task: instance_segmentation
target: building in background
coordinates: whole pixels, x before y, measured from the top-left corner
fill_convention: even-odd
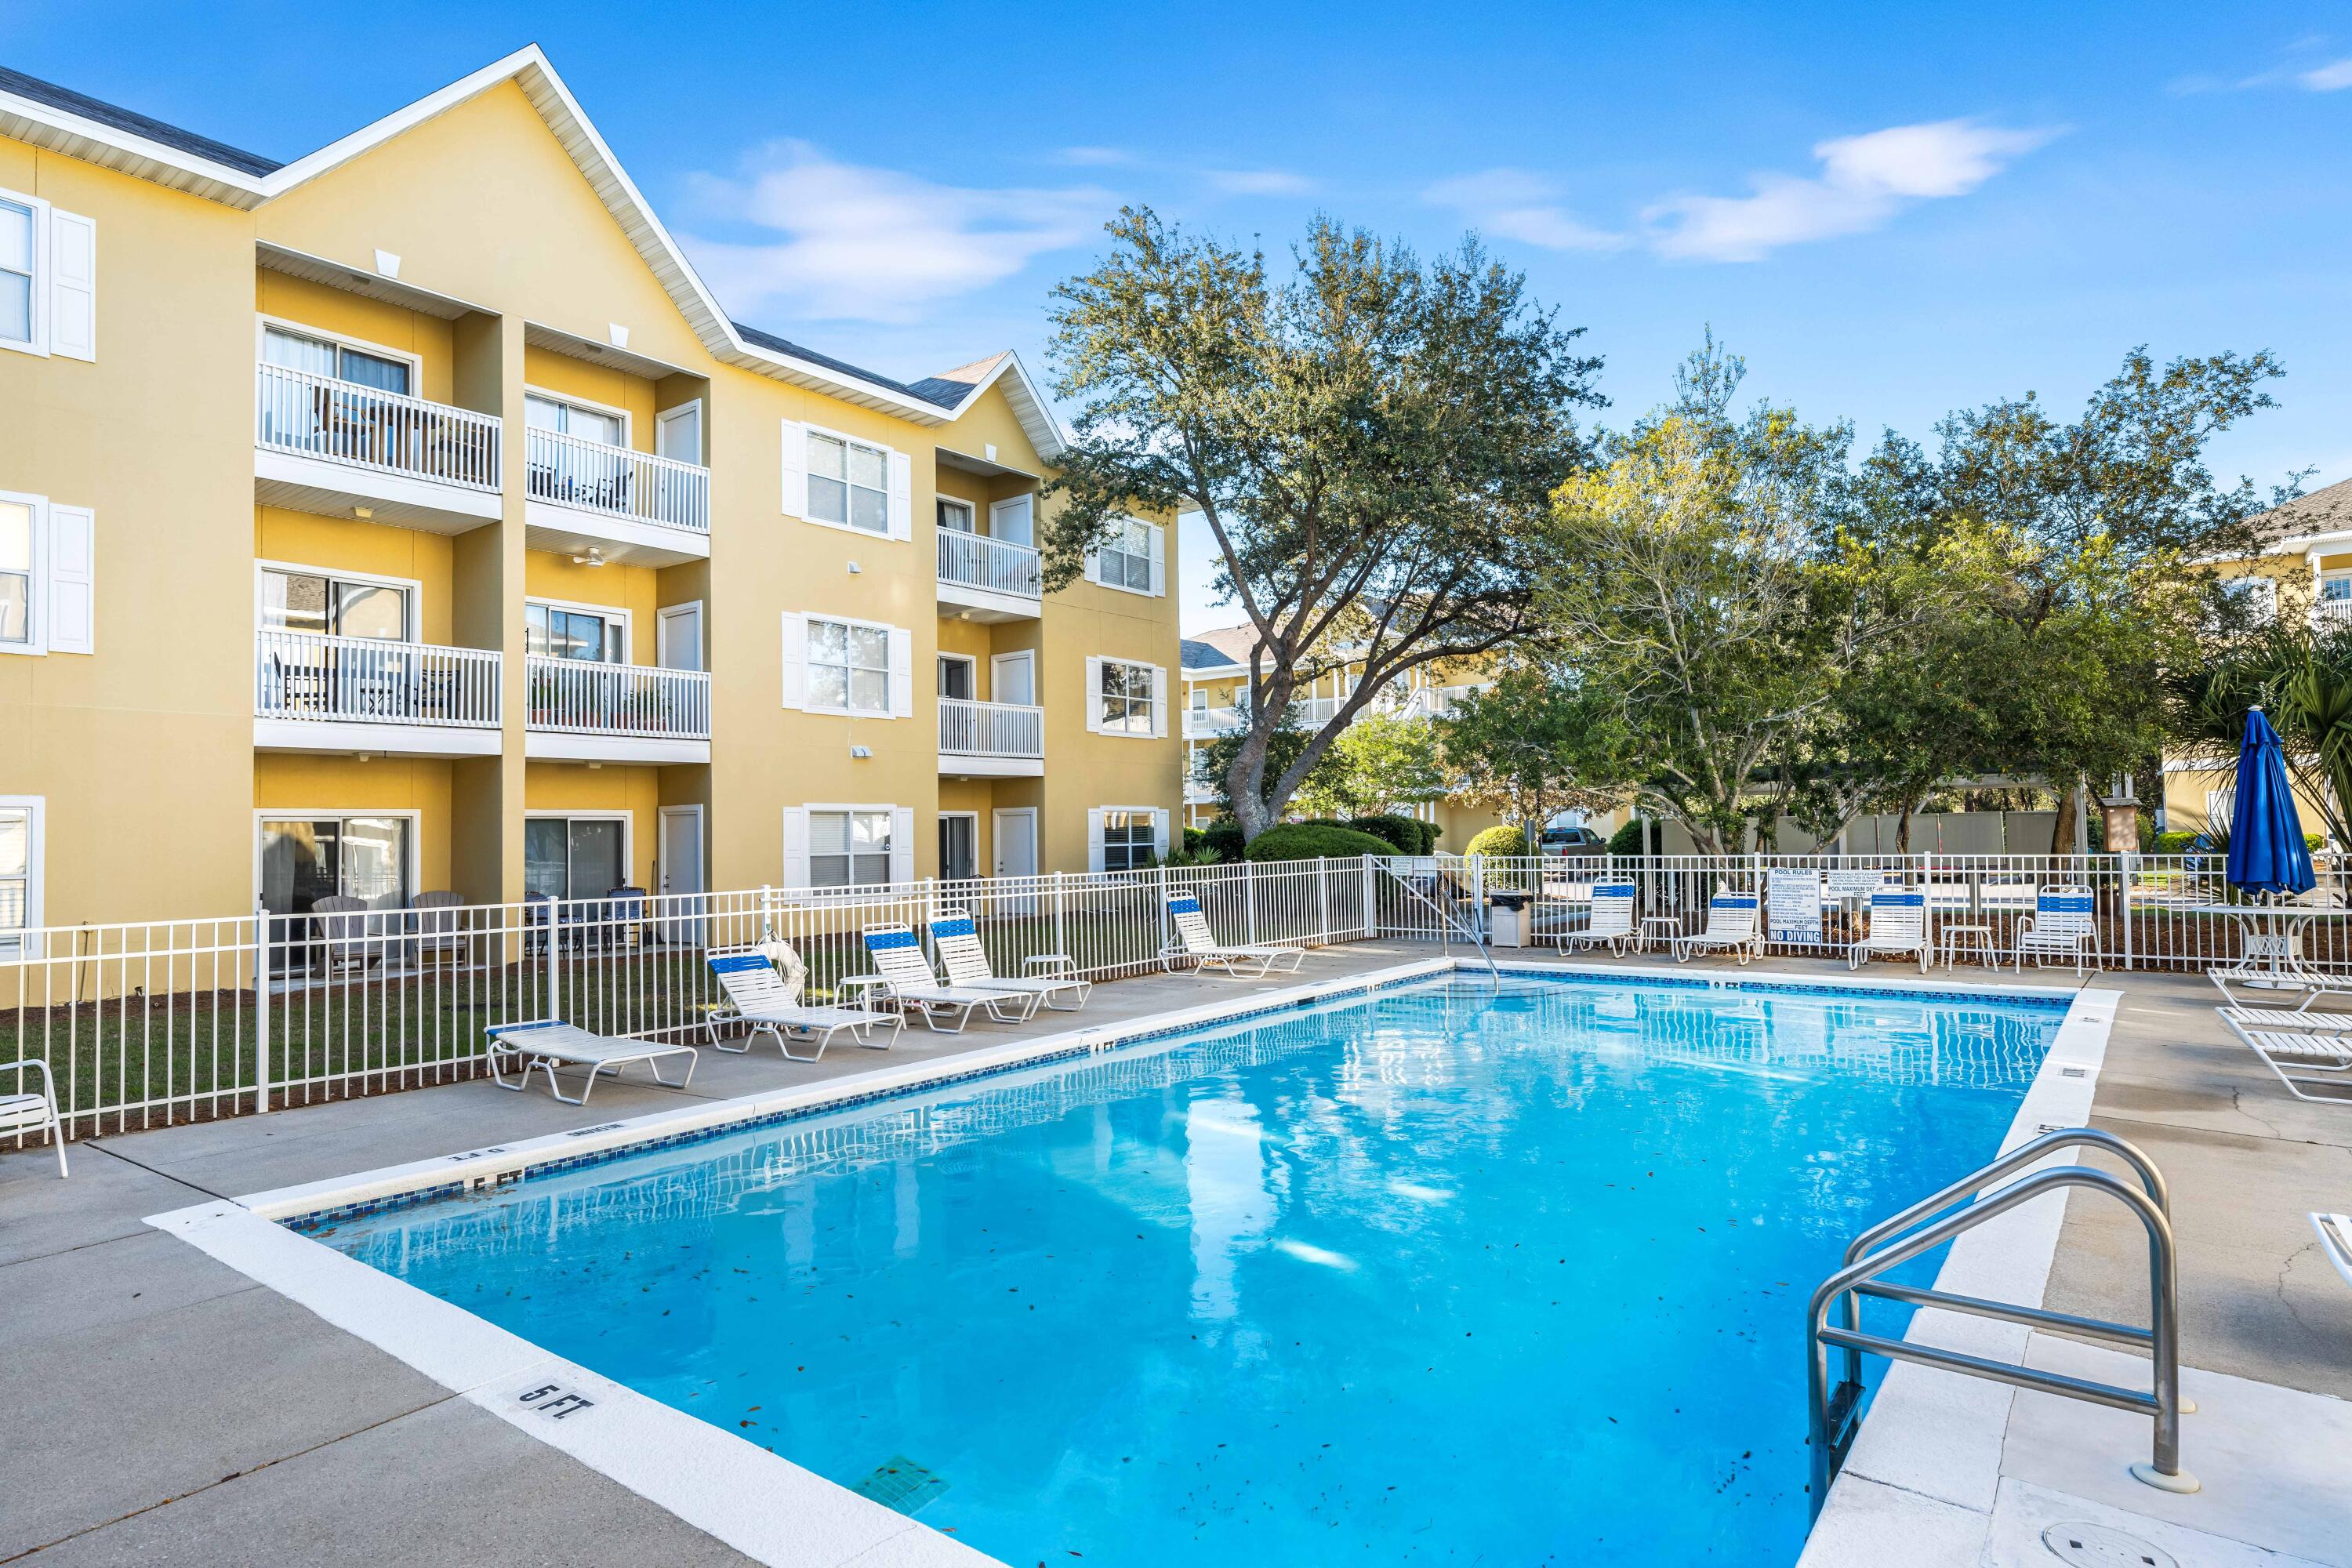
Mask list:
[[[860,369],[725,315],[542,54],[526,48],[289,165],[4,70],[0,75],[0,927],[307,910],[330,897],[394,907],[441,890],[472,902],[646,889],[820,885],[1120,866],[1162,853],[1181,799],[1173,538],[1163,519],[1134,519],[1065,591],[1042,591],[1038,507],[1065,434],[1012,353],[908,383]]]

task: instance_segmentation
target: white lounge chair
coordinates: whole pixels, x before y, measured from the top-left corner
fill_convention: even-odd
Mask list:
[[[1706,928],[1700,933],[1674,936],[1670,944],[1675,962],[1685,962],[1701,952],[1727,951],[1734,952],[1743,966],[1753,957],[1760,955],[1759,900],[1754,893],[1718,893],[1710,898]]]
[[[1215,967],[1234,978],[1261,978],[1279,967],[1287,973],[1297,973],[1306,954],[1303,948],[1266,945],[1229,945],[1218,943],[1210,929],[1198,897],[1189,892],[1171,892],[1166,896],[1166,907],[1177,938],[1162,949],[1163,965],[1172,972],[1179,958],[1191,958],[1202,973]],[[1255,965],[1244,973],[1244,965]]]
[[[61,1179],[68,1175],[65,1142],[55,1102],[54,1081],[45,1058],[30,1057],[0,1064],[0,1073],[31,1071],[38,1073],[42,1087],[37,1090],[21,1089],[16,1092],[0,1094],[0,1132],[46,1131],[54,1141]]]
[[[2320,1239],[2323,1250],[2333,1266],[2347,1285],[2352,1285],[2352,1217],[2340,1214],[2326,1214],[2315,1212],[2308,1215]]]
[[[2020,919],[2011,954],[2020,973],[2029,954],[2044,965],[2053,954],[2071,959],[2078,976],[2084,973],[2086,957],[2094,967],[2102,955],[2095,923],[2095,902],[2091,889],[2075,885],[2038,890],[2035,914]]]
[[[2343,1037],[2247,1026],[2229,1017],[2225,1010],[2219,1010],[2229,1028],[2252,1049],[2296,1098],[2311,1102],[2352,1104],[2352,1092],[2323,1095],[2305,1092],[2304,1083],[2313,1088],[2333,1088],[2352,1091],[2352,1081],[2344,1078],[2298,1079],[2297,1074],[2344,1074],[2352,1068],[2352,1041]]]
[[[1932,954],[1926,927],[1926,894],[1922,890],[1884,887],[1870,892],[1866,933],[1849,947],[1849,968],[1858,968],[1874,954],[1901,955],[1916,952],[1923,974],[1928,971]]]
[[[1636,939],[1634,915],[1637,889],[1633,882],[1596,883],[1591,889],[1590,920],[1584,927],[1559,934],[1563,952],[1575,945],[1589,949],[1606,945],[1612,952],[1622,956]]]
[[[1016,979],[997,977],[969,911],[953,908],[936,910],[929,920],[929,933],[950,984],[1035,997],[1045,1005],[1057,1010],[1080,1011],[1090,995],[1091,983],[1077,975],[1074,960],[1064,953],[1032,955],[1025,964],[1048,971]]]
[[[903,1015],[858,1008],[807,1005],[802,1001],[805,967],[788,945],[780,942],[760,946],[709,951],[706,961],[724,991],[732,1011],[714,1014],[706,1024],[713,1048],[732,1054],[747,1053],[761,1034],[773,1037],[787,1060],[812,1062],[819,1060],[835,1036],[846,1032],[861,1046],[886,1049],[904,1031]],[[719,1037],[721,1025],[748,1025],[748,1032],[740,1044],[728,1045]],[[814,1054],[798,1056],[789,1048],[793,1041],[815,1044]],[[877,1045],[872,1031],[887,1024],[891,1037]]]
[[[880,989],[886,1001],[916,1010],[930,1030],[961,1034],[975,1012],[984,1012],[992,1021],[1009,1024],[1024,1022],[1036,1012],[1038,996],[940,984],[910,926],[899,921],[866,925],[863,936],[876,975],[849,977],[842,984],[866,988],[870,1003],[872,989]]]
[[[600,1076],[617,1076],[625,1066],[644,1062],[659,1086],[682,1089],[688,1087],[699,1057],[695,1047],[639,1039],[600,1036],[559,1020],[534,1020],[493,1026],[487,1030],[491,1045],[487,1056],[494,1079],[501,1088],[519,1092],[527,1087],[533,1070],[544,1072],[551,1095],[567,1104],[584,1105],[595,1081]],[[558,1065],[587,1068],[582,1093],[577,1099],[562,1095],[555,1074]],[[659,1060],[680,1055],[688,1060],[684,1077],[675,1084],[662,1077]],[[515,1081],[509,1082],[500,1063],[503,1057],[512,1057],[520,1068]]]
[[[2309,1010],[2305,1008],[2262,1007],[2233,1004],[2216,1010],[2225,1022],[2243,1025],[2251,1028],[2278,1030],[2326,1036],[2352,1035],[2352,1014]]]

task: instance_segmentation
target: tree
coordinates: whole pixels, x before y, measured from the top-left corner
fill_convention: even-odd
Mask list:
[[[2352,637],[2340,631],[2321,635],[2283,620],[2251,633],[2169,676],[2165,686],[2173,738],[2210,755],[2232,760],[2242,743],[2248,710],[2260,706],[2282,736],[2284,759],[2300,795],[2319,804],[2327,835],[2338,844],[2352,843]]]
[[[1522,665],[1503,671],[1490,687],[1466,694],[1449,715],[1433,722],[1451,782],[1449,797],[1465,805],[1496,811],[1539,834],[1552,815],[1562,809],[1604,809],[1618,803],[1620,793],[1589,784],[1583,773],[1589,760],[1612,750],[1605,733],[1612,717],[1594,700],[1551,679],[1538,667]]]
[[[1676,400],[1604,444],[1602,466],[1568,479],[1555,494],[1548,567],[1538,602],[1583,699],[1610,712],[1615,754],[1594,763],[1599,780],[1629,786],[1647,808],[1680,822],[1705,853],[1738,849],[1760,769],[1801,743],[1801,731],[1825,709],[1846,666],[1884,619],[1873,599],[1832,572],[1851,429],[1802,426],[1790,410],[1761,404],[1739,419],[1729,409],[1745,367],[1709,339],[1678,372]]]
[[[1431,720],[1380,710],[1365,711],[1329,745],[1319,763],[1311,769],[1292,795],[1290,804],[1307,816],[1348,817],[1368,816],[1400,806],[1408,808],[1445,798],[1447,784]]]
[[[1063,500],[1044,535],[1049,586],[1068,583],[1124,509],[1197,510],[1215,547],[1214,590],[1246,616],[1256,640],[1248,658],[1251,724],[1225,761],[1228,796],[1245,834],[1263,832],[1377,691],[1419,666],[1483,656],[1531,637],[1534,555],[1550,490],[1587,458],[1575,412],[1601,401],[1590,388],[1599,362],[1573,351],[1578,335],[1527,298],[1523,277],[1491,262],[1473,240],[1425,265],[1412,251],[1318,217],[1307,229],[1287,279],[1270,278],[1265,256],[1183,233],[1146,209],[1126,209],[1109,226],[1111,251],[1093,271],[1057,287],[1050,347],[1057,394],[1084,404],[1051,491]],[[1286,761],[1274,755],[1283,717],[1319,674],[1342,663],[1357,667],[1358,687]]]

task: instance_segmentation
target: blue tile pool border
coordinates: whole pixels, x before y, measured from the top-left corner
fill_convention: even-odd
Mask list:
[[[943,1070],[914,1083],[897,1084],[700,1125],[568,1156],[524,1160],[499,1171],[494,1181],[480,1177],[442,1182],[276,1217],[276,1223],[300,1235],[315,1237],[359,1219],[615,1162],[657,1151],[705,1142],[1066,1062],[1225,1029],[1291,1012],[1362,1001],[1381,992],[1478,979],[1478,968],[1456,959],[1442,969],[1415,965],[1412,973],[1375,973],[1322,984],[1310,994],[1286,996],[1213,1016],[1156,1025],[1142,1019],[1136,1027],[1010,1060]],[[1554,964],[1513,964],[1507,961],[1497,966],[1508,977],[1580,988],[1725,990],[1788,995],[1832,994],[1864,1001],[1986,1002],[2050,1012],[2061,1021],[2072,1006],[2072,996],[2045,989],[1981,989],[1956,982],[1940,986],[1900,987],[1795,977],[1688,975],[1667,973],[1564,969]],[[608,1123],[556,1136],[604,1131],[618,1124]]]

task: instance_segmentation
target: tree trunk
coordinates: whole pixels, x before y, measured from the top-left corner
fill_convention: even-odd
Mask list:
[[[2074,791],[2069,790],[2060,795],[2057,805],[2056,820],[2053,825],[2050,852],[2053,857],[2074,853]]]

